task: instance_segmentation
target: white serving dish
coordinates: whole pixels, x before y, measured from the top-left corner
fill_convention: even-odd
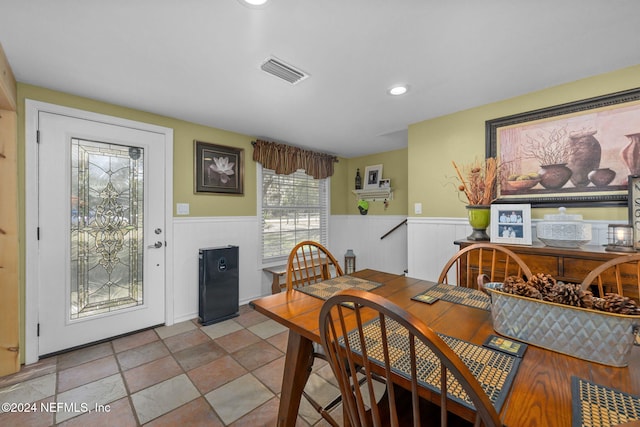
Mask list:
[[[592,240],[592,235],[591,224],[583,222],[582,215],[572,214],[566,214],[566,208],[560,206],[558,214],[550,214],[544,216],[544,220],[537,224],[536,229],[538,239],[548,246],[554,247],[571,248],[578,248],[588,243]]]

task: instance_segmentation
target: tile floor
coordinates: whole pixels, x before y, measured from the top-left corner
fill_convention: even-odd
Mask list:
[[[0,426],[154,426],[275,426],[285,358],[288,330],[247,306],[242,306],[238,317],[212,325],[202,326],[195,320],[149,330],[45,359],[25,367],[18,373],[0,378],[0,403],[16,403],[13,408],[22,409],[20,413],[0,412]],[[317,362],[306,390],[320,402],[329,402],[339,393],[329,365]],[[303,398],[297,424],[301,427],[328,425]],[[341,419],[342,410],[340,406],[333,410],[334,418]]]

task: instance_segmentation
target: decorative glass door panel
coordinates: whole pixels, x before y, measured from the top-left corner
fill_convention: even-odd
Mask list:
[[[144,149],[140,148],[71,138],[71,178],[70,301],[69,320],[75,320],[142,305],[144,294],[143,267],[144,245],[143,233],[144,181]]]

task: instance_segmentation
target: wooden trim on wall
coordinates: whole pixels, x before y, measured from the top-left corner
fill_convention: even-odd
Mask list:
[[[16,111],[17,103],[17,87],[14,75],[0,43],[0,109],[12,111]]]
[[[18,195],[17,125],[16,102],[17,90],[15,78],[0,44],[0,296],[0,376],[20,371],[19,319],[19,262]]]
[[[20,370],[19,345],[19,289],[18,278],[19,254],[17,189],[17,115],[14,111],[0,110],[0,296],[0,354],[0,376],[16,372]]]

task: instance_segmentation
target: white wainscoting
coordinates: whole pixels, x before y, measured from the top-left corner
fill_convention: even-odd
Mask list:
[[[436,280],[442,267],[458,248],[453,242],[464,238],[472,232],[466,218],[433,218],[393,216],[332,215],[329,222],[329,249],[342,264],[346,250],[351,248],[356,253],[357,269],[369,268],[401,275],[408,268],[408,276],[428,280]],[[271,275],[263,272],[260,260],[259,241],[259,225],[257,217],[196,217],[182,218],[174,217],[173,268],[174,294],[173,303],[174,323],[195,318],[198,313],[198,250],[202,248],[235,245],[239,246],[239,292],[240,304],[245,304],[258,297],[271,294]],[[607,244],[607,221],[589,221],[592,225],[593,244]],[[407,218],[408,224],[401,226],[383,240],[379,238]],[[533,237],[535,234],[535,220],[533,220]]]
[[[258,243],[259,229],[256,217],[191,217],[187,218],[174,218],[174,246],[173,250],[174,262],[174,311],[174,323],[198,317],[198,256],[200,248],[216,247],[230,245],[239,246],[239,294],[240,304],[244,304],[264,294],[261,284],[261,270],[258,266]]]
[[[174,323],[195,318],[198,314],[198,252],[200,248],[234,245],[239,246],[239,296],[240,304],[245,304],[256,298],[271,293],[271,275],[263,272],[260,258],[259,243],[259,225],[257,217],[202,217],[174,218],[173,267],[174,294],[173,303]],[[371,268],[398,274],[402,274],[406,268],[407,252],[407,228],[404,224],[382,241],[380,237],[407,217],[401,216],[339,216],[330,216],[329,227],[329,249],[342,264],[346,250],[353,249],[357,256],[357,269]]]
[[[408,271],[407,276],[426,280],[437,280],[441,270],[450,257],[454,255],[458,248],[454,243],[455,240],[465,239],[472,231],[466,218],[440,218],[408,217]],[[592,225],[592,240],[588,245],[603,245],[607,243],[607,232],[608,224],[617,222],[601,221],[586,221]],[[532,232],[533,240],[537,242],[536,233],[536,224],[541,220],[532,220]]]
[[[389,231],[405,220],[406,216],[342,215],[334,215],[330,217],[329,232],[329,249],[343,265],[344,255],[348,249],[352,249],[356,255],[356,266],[358,270],[369,268],[396,274],[403,274],[407,267],[407,226],[403,224],[397,229],[382,240],[380,238]]]

